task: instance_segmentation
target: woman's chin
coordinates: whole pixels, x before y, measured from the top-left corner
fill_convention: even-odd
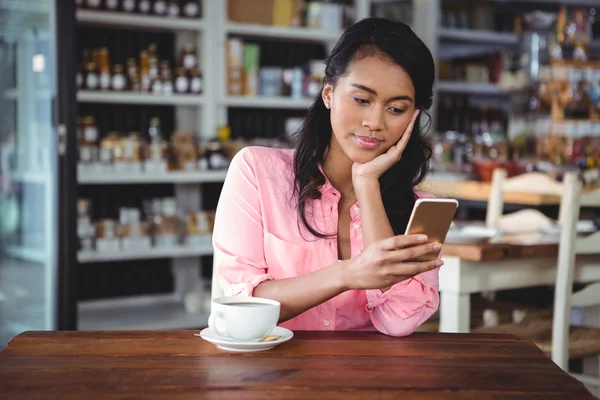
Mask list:
[[[348,155],[350,159],[354,162],[359,164],[363,164],[367,163],[371,161],[379,155],[378,153],[373,152],[369,152],[359,149],[358,151],[354,150]]]

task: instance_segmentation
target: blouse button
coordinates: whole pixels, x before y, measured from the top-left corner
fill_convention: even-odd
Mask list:
[[[360,211],[359,207],[355,207],[354,210],[356,213],[359,213]]]
[[[325,320],[324,322],[325,326],[329,326],[330,324],[330,320]]]
[[[355,229],[359,229],[361,225],[358,223],[357,223],[354,225]]]

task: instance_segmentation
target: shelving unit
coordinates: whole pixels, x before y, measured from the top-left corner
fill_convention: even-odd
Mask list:
[[[343,32],[333,32],[321,29],[283,27],[234,23],[227,20],[226,0],[202,0],[202,19],[193,20],[181,18],[175,19],[113,12],[77,11],[78,23],[83,26],[105,27],[132,30],[167,31],[176,34],[176,49],[193,40],[199,50],[204,82],[204,93],[200,96],[185,95],[157,96],[150,93],[79,91],[76,99],[81,103],[176,107],[176,127],[200,132],[203,139],[211,139],[218,127],[227,123],[228,108],[242,109],[304,110],[310,106],[312,99],[296,99],[281,97],[228,97],[225,84],[226,46],[228,36],[275,41],[281,40],[322,44],[328,52]],[[79,329],[182,329],[206,326],[208,316],[191,314],[185,311],[182,300],[191,287],[203,286],[198,277],[199,257],[212,254],[211,240],[208,236],[202,245],[177,247],[166,249],[153,248],[146,251],[123,251],[104,253],[93,251],[79,252],[77,258],[83,269],[87,264],[171,258],[171,266],[174,277],[174,292],[166,295],[136,296],[132,298],[83,301],[79,304]],[[175,184],[175,198],[187,208],[201,206],[202,199],[201,184],[224,181],[227,171],[174,172],[159,174],[94,172],[80,168],[78,178],[79,185],[142,185]],[[371,2],[367,0],[355,0],[357,20],[368,16]]]
[[[193,239],[190,244],[173,246],[168,248],[152,247],[144,250],[96,251],[79,251],[76,257],[81,269],[95,263],[136,262],[163,259],[169,260],[173,278],[173,292],[161,295],[146,295],[79,302],[79,329],[197,329],[207,325],[207,315],[187,312],[183,303],[184,296],[195,288],[204,286],[200,277],[201,257],[213,254],[211,235]],[[183,129],[196,132],[204,139],[210,139],[217,127],[213,113],[214,97],[211,83],[212,69],[211,49],[214,44],[209,27],[214,0],[204,0],[202,6],[202,19],[160,17],[121,12],[103,12],[81,9],[76,14],[79,25],[89,27],[116,28],[123,30],[157,32],[169,32],[174,34],[173,52],[177,52],[184,44],[193,43],[198,50],[199,65],[204,74],[204,90],[202,95],[180,94],[175,93],[168,96],[149,93],[80,90],[77,94],[78,103],[110,105],[149,106],[175,107],[175,129]],[[182,171],[163,173],[95,172],[78,167],[78,184],[87,186],[98,185],[174,185],[175,199],[187,210],[200,210],[202,206],[202,183],[224,182],[226,171]]]

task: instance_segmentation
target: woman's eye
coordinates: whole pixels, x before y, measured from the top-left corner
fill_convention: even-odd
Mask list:
[[[354,99],[357,103],[362,104],[368,104],[368,100],[358,98],[354,97]]]
[[[400,115],[404,113],[404,110],[397,108],[392,108],[394,107],[388,109],[395,115]]]

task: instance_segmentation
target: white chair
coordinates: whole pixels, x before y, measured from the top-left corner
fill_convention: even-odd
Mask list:
[[[591,364],[596,367],[594,373],[598,375],[598,356],[600,352],[600,327],[571,327],[570,320],[572,307],[600,307],[600,282],[592,283],[579,292],[573,294],[573,277],[577,256],[594,255],[600,254],[600,231],[586,237],[577,237],[577,227],[582,199],[581,184],[575,174],[566,174],[562,184],[539,174],[526,174],[519,177],[508,179],[503,171],[497,170],[494,174],[486,223],[492,227],[510,229],[511,225],[518,223],[525,225],[532,223],[542,226],[550,220],[536,211],[528,210],[507,215],[502,215],[504,191],[541,193],[561,196],[559,216],[560,238],[553,313],[548,315],[539,314],[527,316],[519,323],[500,325],[474,330],[481,333],[511,333],[531,338],[542,350],[551,355],[554,362],[567,371],[569,357],[594,357]],[[573,375],[586,385],[600,388],[600,379],[597,377],[577,375]],[[584,196],[598,196],[599,191],[589,194]]]

